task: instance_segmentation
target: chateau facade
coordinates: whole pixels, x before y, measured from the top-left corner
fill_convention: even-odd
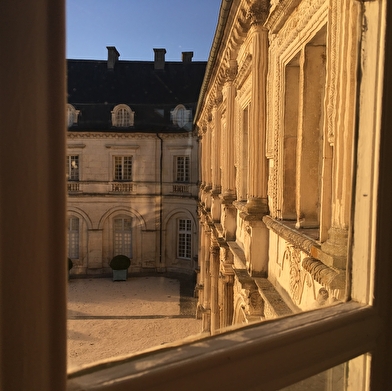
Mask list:
[[[198,316],[203,319],[203,330],[213,334],[232,324],[244,324],[291,314],[345,300],[353,182],[355,120],[357,113],[357,81],[361,32],[361,3],[356,1],[314,0],[234,0],[228,3],[222,3],[219,22],[212,48],[195,120],[201,140],[201,185],[199,197],[200,244],[198,286]]]
[[[67,233],[68,256],[73,262],[72,274],[101,274],[110,272],[109,263],[115,255],[125,255],[131,259],[130,273],[152,271],[194,273],[199,238],[197,238],[198,150],[197,134],[192,131],[192,120],[206,63],[192,61],[193,52],[183,52],[183,62],[165,62],[166,49],[154,49],[155,61],[120,61],[118,51],[113,47],[108,47],[108,61],[68,60],[67,151],[66,171],[68,196],[67,211],[68,228]]]

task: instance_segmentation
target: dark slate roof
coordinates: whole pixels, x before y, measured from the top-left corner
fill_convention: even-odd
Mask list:
[[[170,112],[180,103],[194,115],[207,62],[166,62],[163,70],[154,70],[154,61],[117,61],[113,69],[108,69],[107,61],[95,60],[67,60],[68,73],[67,77],[68,91],[68,103],[72,104],[76,110],[80,110],[78,124],[69,129],[73,131],[81,130],[143,132],[174,132],[185,131],[172,124],[170,120]],[[111,112],[117,104],[127,104],[135,113],[135,119],[133,128],[123,129],[113,128],[111,124]],[[160,115],[164,109],[164,116]]]

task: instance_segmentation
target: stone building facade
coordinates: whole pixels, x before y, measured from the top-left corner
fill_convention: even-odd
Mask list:
[[[193,273],[196,266],[198,246],[197,200],[198,190],[198,136],[193,130],[192,120],[205,68],[206,62],[192,62],[192,52],[183,52],[183,62],[165,62],[165,49],[154,49],[155,61],[120,61],[118,51],[113,47],[108,47],[108,61],[68,60],[67,151],[66,169],[68,194],[67,211],[68,228],[67,233],[68,256],[73,262],[72,274],[100,274],[110,272],[109,263],[115,255],[123,254],[131,259],[130,273],[150,271]]]
[[[345,0],[234,0],[222,3],[217,31],[214,39],[195,119],[201,141],[201,184],[199,197],[200,244],[198,286],[198,314],[203,320],[203,330],[213,333],[232,324],[241,324],[274,318],[327,305],[346,299],[346,278],[351,216],[355,128],[360,41],[361,37],[361,2]]]

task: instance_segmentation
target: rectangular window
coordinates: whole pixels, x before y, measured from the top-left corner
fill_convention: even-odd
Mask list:
[[[191,259],[191,241],[192,243],[191,237],[192,233],[191,232],[192,224],[190,219],[180,219],[179,221],[178,232],[178,257],[181,258],[187,259]]]
[[[132,156],[115,156],[114,159],[114,180],[119,181],[132,181]]]
[[[76,217],[70,217],[68,220],[67,242],[68,253],[68,257],[72,259],[78,259],[79,257],[79,219]]]
[[[189,167],[189,160],[190,162],[189,156],[178,156],[176,157],[175,158],[175,168],[176,172],[175,174],[176,182],[189,182]]]
[[[123,218],[118,218],[114,219],[114,255],[124,255],[132,259],[132,243],[131,239],[132,229],[132,221],[130,217]]]
[[[68,155],[67,158],[66,167],[67,179],[70,181],[79,181],[79,156],[77,155]]]

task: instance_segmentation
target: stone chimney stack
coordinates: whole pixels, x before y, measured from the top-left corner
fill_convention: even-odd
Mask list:
[[[120,56],[120,54],[114,46],[107,46],[108,54],[107,68],[113,70],[115,65],[118,60],[118,59]]]
[[[192,62],[193,54],[195,53],[191,52],[182,52],[182,62],[186,63],[191,62]]]
[[[164,69],[165,65],[165,59],[166,49],[159,49],[155,48],[153,49],[155,54],[154,59],[154,69],[156,70],[160,70]]]

